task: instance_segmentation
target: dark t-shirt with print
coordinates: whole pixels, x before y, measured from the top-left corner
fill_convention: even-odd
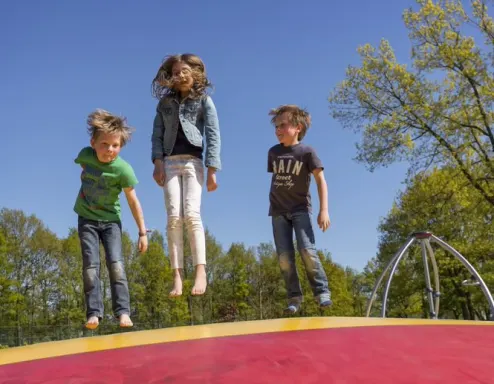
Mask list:
[[[299,143],[293,146],[286,147],[281,144],[276,145],[271,148],[268,153],[268,172],[273,173],[270,192],[270,200],[269,215],[272,216],[300,211],[312,212],[311,197],[309,189],[311,180],[311,175],[314,170],[318,168],[324,169],[322,163],[315,151],[311,146]]]

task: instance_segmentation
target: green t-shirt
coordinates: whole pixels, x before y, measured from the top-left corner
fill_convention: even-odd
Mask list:
[[[81,150],[74,163],[80,164],[83,169],[81,176],[81,187],[75,203],[74,210],[77,214],[87,219],[107,222],[120,221],[121,217],[121,210],[119,196],[124,188],[135,186],[138,182],[132,167],[126,161],[119,157],[108,163],[103,163],[99,161],[93,147],[87,147]]]

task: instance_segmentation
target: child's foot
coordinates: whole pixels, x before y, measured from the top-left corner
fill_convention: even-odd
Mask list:
[[[284,309],[284,313],[288,315],[291,315],[297,313],[300,308],[300,306],[296,304],[290,304]]]
[[[87,321],[85,325],[86,328],[92,330],[96,329],[99,325],[99,318],[95,316],[91,316]]]
[[[207,285],[207,278],[205,270],[204,265],[197,265],[196,270],[196,276],[193,288],[192,289],[192,295],[202,295],[205,293]]]
[[[284,313],[288,315],[290,315],[294,314],[300,310],[301,302],[302,304],[302,300],[300,297],[296,297],[291,299],[288,301],[288,306],[284,309]]]
[[[333,304],[331,298],[330,299],[330,294],[324,293],[317,297],[317,301],[319,302],[319,306],[322,308],[328,307],[332,305]]]
[[[182,287],[183,289],[182,280],[180,274],[176,274],[174,277],[174,282],[173,289],[170,291],[169,296],[172,297],[177,297],[182,295]]]
[[[133,324],[129,316],[130,315],[125,314],[121,314],[119,318],[120,323],[120,327],[125,328],[134,326],[133,325]]]
[[[320,307],[324,308],[327,307],[331,306],[333,304],[331,300],[329,299],[322,301],[319,303]]]

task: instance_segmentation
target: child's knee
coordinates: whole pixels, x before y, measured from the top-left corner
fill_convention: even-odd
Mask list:
[[[202,229],[202,220],[200,215],[198,214],[190,214],[185,217],[185,222],[188,228],[191,229]]]
[[[312,271],[318,268],[320,263],[319,262],[319,257],[315,251],[315,250],[308,248],[304,248],[299,250],[300,253],[306,269]]]
[[[182,218],[178,216],[168,216],[168,220],[167,223],[168,229],[173,229],[180,228],[182,225]]]
[[[126,280],[126,276],[124,268],[122,261],[115,261],[117,262],[112,262],[110,266],[110,271],[111,277],[113,281],[121,281]]]
[[[279,265],[282,272],[289,272],[291,268],[290,256],[288,252],[283,252],[278,255],[278,257]]]
[[[98,273],[97,266],[95,265],[91,265],[83,269],[83,275],[84,285],[86,290],[94,288],[98,283]]]

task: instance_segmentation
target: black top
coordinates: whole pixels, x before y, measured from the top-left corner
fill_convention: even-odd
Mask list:
[[[311,212],[311,197],[309,189],[310,185],[312,172],[317,168],[324,169],[321,161],[312,147],[303,143],[299,143],[293,146],[286,147],[281,144],[276,145],[271,148],[268,153],[268,172],[273,173],[270,192],[270,202],[269,215],[271,216],[300,211],[306,211]]]
[[[202,160],[203,158],[203,149],[200,147],[192,145],[189,141],[185,135],[182,127],[179,122],[179,125],[175,143],[172,152],[169,156],[178,155],[183,155],[185,154],[194,156]]]

